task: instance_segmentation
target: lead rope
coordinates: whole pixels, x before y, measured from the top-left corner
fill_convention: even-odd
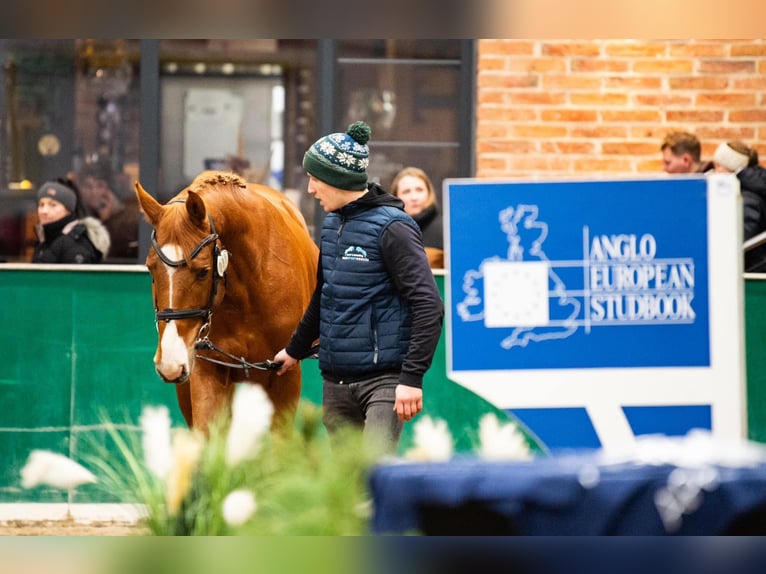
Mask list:
[[[194,346],[196,350],[209,350],[214,351],[236,362],[229,362],[222,360],[195,353],[195,358],[201,359],[216,364],[233,368],[243,369],[245,378],[249,378],[249,370],[252,369],[262,371],[277,371],[282,367],[283,363],[270,360],[254,363],[248,361],[242,357],[238,357],[227,352],[213,344],[207,336],[197,338]],[[316,358],[319,349],[319,345],[315,345],[310,350],[309,354],[301,359],[308,358]]]

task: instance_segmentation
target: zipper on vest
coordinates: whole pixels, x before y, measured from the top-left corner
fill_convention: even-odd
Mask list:
[[[375,309],[376,308],[372,307],[371,314],[371,327],[373,338],[373,364],[376,365],[378,364],[379,354],[379,347],[378,338],[377,323],[375,313]]]

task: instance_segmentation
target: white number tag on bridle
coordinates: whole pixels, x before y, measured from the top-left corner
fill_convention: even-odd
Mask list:
[[[228,266],[229,257],[228,255],[228,251],[224,249],[219,254],[217,260],[217,272],[219,277],[223,277]]]

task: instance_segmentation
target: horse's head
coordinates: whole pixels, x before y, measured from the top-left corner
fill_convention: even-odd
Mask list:
[[[190,188],[163,206],[136,182],[136,193],[145,218],[152,226],[152,244],[146,259],[146,264],[152,276],[152,288],[158,334],[158,344],[154,358],[155,367],[160,377],[167,382],[181,383],[187,381],[194,365],[195,343],[208,329],[213,309],[223,296],[228,253],[220,246],[214,223],[201,196]]]

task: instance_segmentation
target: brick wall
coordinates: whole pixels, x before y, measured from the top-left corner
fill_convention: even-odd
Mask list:
[[[766,40],[681,40],[663,41],[599,40],[484,40],[478,42],[476,175],[485,178],[624,175],[662,171],[659,144],[667,131],[679,128],[695,132],[703,144],[703,159],[710,159],[719,142],[737,138],[756,148],[766,166]]]

